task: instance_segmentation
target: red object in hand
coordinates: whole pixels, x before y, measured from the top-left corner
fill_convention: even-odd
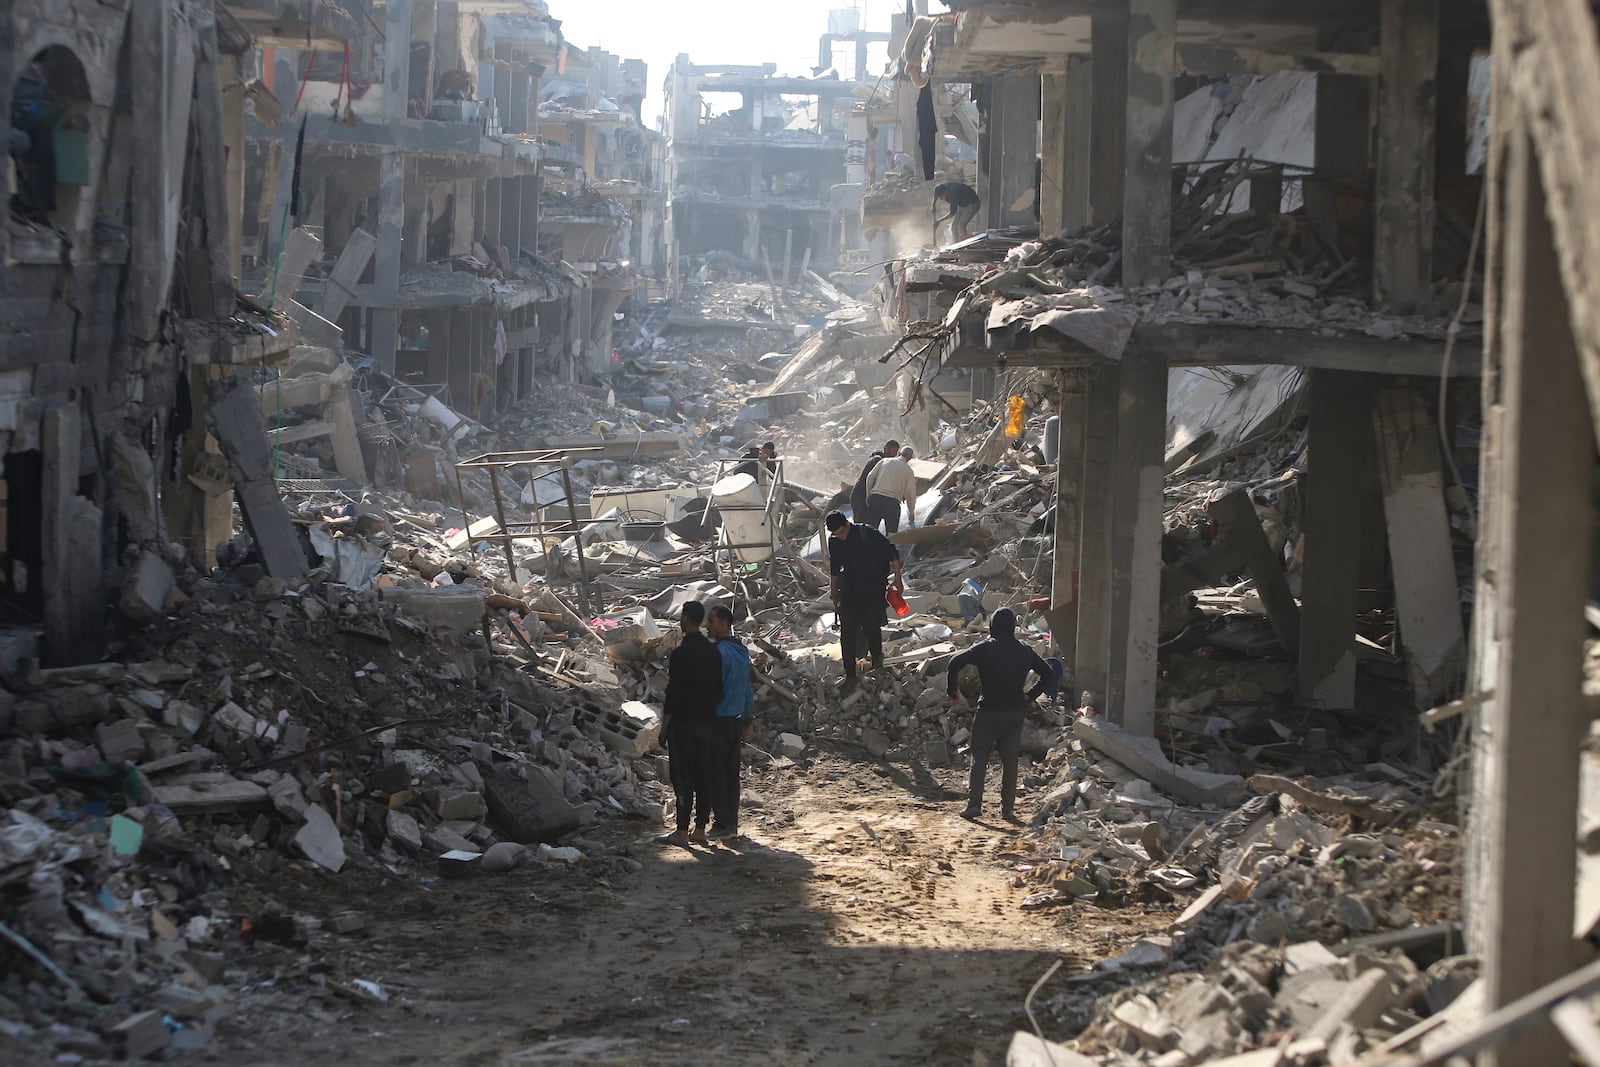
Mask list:
[[[904,617],[908,615],[911,609],[899,591],[893,587],[887,587],[886,592],[886,599],[897,617]]]

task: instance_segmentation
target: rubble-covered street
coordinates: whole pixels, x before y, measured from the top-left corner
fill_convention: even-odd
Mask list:
[[[1595,567],[1596,284],[1584,185],[1600,133],[1600,33],[1586,4],[1521,0],[1261,0],[1245,5],[1159,0],[803,0],[753,16],[715,0],[656,6],[633,0],[18,0],[0,19],[0,104],[10,117],[0,264],[0,1053],[3,1064],[932,1064],[970,1067],[1413,1067],[1600,1062],[1599,570]]]

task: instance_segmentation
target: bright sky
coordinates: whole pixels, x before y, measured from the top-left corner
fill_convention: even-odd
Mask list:
[[[836,8],[862,11],[862,29],[887,33],[892,12],[905,10],[905,0],[788,0],[780,4],[754,0],[549,0],[551,15],[562,21],[562,34],[575,49],[597,45],[621,57],[644,59],[649,66],[649,95],[645,107],[646,123],[652,125],[662,106],[662,84],[677,54],[684,53],[696,64],[777,64],[779,74],[808,77],[817,61],[818,38],[828,30],[828,13]]]

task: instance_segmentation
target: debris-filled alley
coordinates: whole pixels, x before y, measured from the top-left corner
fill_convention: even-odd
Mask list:
[[[5,1063],[928,1064],[1133,1067],[1600,1063],[1600,825],[1593,707],[1600,688],[1600,592],[1592,572],[1600,336],[1586,163],[1600,144],[1600,31],[1581,0],[966,0],[816,4],[816,53],[756,28],[732,38],[641,15],[625,56],[582,41],[558,0],[17,0],[0,19],[0,103],[10,116],[0,290],[0,1051]]]

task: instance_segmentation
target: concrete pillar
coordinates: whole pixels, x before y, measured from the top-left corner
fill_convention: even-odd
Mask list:
[[[1093,692],[1094,706],[1104,709],[1109,671],[1109,650],[1112,585],[1112,554],[1115,541],[1113,467],[1116,454],[1119,416],[1119,370],[1115,364],[1103,364],[1088,381],[1079,575],[1077,647],[1074,662],[1076,688]]]
[[[742,256],[747,260],[759,262],[761,254],[761,223],[759,211],[751,210],[744,215],[744,235],[741,250]]]
[[[1038,144],[1038,126],[1041,82],[1036,75],[1003,75],[989,77],[987,92],[988,113],[985,117],[983,162],[980,171],[982,210],[985,225],[991,228],[1032,224],[1032,208],[1015,211],[1010,207],[1033,188]]]
[[[1130,0],[1126,155],[1126,176],[1124,189],[1122,278],[1125,286],[1161,285],[1170,274],[1174,84],[1177,69],[1176,56],[1177,0]]]
[[[1466,646],[1448,513],[1445,502],[1439,437],[1432,416],[1416,388],[1404,380],[1388,384],[1381,390],[1373,414],[1378,464],[1382,480],[1383,504],[1394,581],[1396,621],[1417,708],[1426,710],[1457,689],[1465,663]]]
[[[1339,249],[1340,238],[1337,211],[1337,188],[1342,183],[1365,184],[1369,162],[1371,84],[1362,77],[1318,74],[1315,88],[1314,175],[1303,182],[1307,218],[1330,249]]]
[[[372,314],[372,355],[380,369],[394,373],[398,343],[398,306],[405,207],[405,156],[396,148],[385,148],[380,157],[380,176],[378,242],[374,260],[374,286],[378,303]],[[413,0],[388,0],[385,10],[384,121],[397,122],[406,118],[409,87],[409,44],[414,11]]]
[[[384,114],[385,121],[391,122],[406,119],[409,93],[409,43],[412,38],[414,0],[386,0],[385,11]]]
[[[1299,679],[1302,700],[1315,706],[1339,709],[1353,708],[1355,700],[1354,636],[1358,602],[1361,532],[1364,516],[1364,481],[1373,477],[1373,459],[1369,422],[1374,383],[1371,375],[1319,369],[1311,372],[1308,442],[1310,466],[1306,481]]]
[[[1375,299],[1407,312],[1423,297],[1431,280],[1433,232],[1436,90],[1439,36],[1439,0],[1382,0],[1380,11],[1380,58],[1377,173],[1375,201],[1374,265]]]
[[[1087,386],[1083,375],[1074,369],[1058,373],[1059,425],[1051,596],[1051,606],[1048,617],[1056,653],[1070,666],[1076,655],[1079,622],[1078,595],[1078,571],[1082,512],[1087,413]]]
[[[1119,14],[1096,15],[1091,20],[1089,223],[1103,226],[1120,215],[1123,209],[1129,61],[1128,24],[1126,16]]]
[[[1136,734],[1149,735],[1154,731],[1163,501],[1165,431],[1168,373],[1163,356],[1136,351],[1125,356],[1119,374],[1117,441],[1112,473],[1115,537],[1112,549],[1112,580],[1106,712],[1111,721]]]
[[[224,86],[222,101],[223,136],[226,155],[226,177],[231,273],[236,280],[242,276],[243,215],[245,194],[244,86],[235,81]]]
[[[1494,495],[1485,495],[1479,546],[1478,601],[1491,600],[1497,609],[1476,633],[1497,655],[1475,658],[1472,692],[1490,697],[1482,712],[1485,755],[1473,786],[1469,887],[1482,893],[1481,902],[1468,897],[1468,945],[1483,958],[1484,1013],[1492,1012],[1568,974],[1581,961],[1573,941],[1581,746],[1591,724],[1582,688],[1594,464],[1594,431],[1536,158],[1524,127],[1508,135],[1503,228],[1491,217],[1490,279],[1499,279],[1497,306],[1504,315],[1485,354],[1484,410],[1491,436],[1485,443]],[[1570,1048],[1545,1018],[1507,1037],[1478,1060],[1494,1067],[1569,1062]],[[1490,185],[1496,184],[1501,160],[1490,159]]]
[[[46,409],[42,415],[41,446],[43,465],[41,491],[42,574],[33,578],[42,583],[46,634],[45,657],[52,666],[97,659],[104,643],[101,585],[101,510],[78,493],[83,425],[76,402]]]

